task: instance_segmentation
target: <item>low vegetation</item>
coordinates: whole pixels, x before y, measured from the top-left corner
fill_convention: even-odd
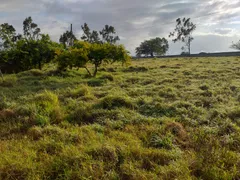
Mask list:
[[[5,180],[26,179],[130,179],[134,180],[157,179],[204,179],[208,180],[231,179],[240,179],[240,111],[239,107],[240,99],[240,58],[189,58],[185,59],[156,59],[134,60],[129,68],[120,64],[106,65],[98,70],[96,77],[89,77],[84,69],[67,69],[61,73],[54,70],[58,67],[52,64],[47,65],[41,70],[32,70],[10,75],[4,75],[4,81],[0,80],[0,178]]]

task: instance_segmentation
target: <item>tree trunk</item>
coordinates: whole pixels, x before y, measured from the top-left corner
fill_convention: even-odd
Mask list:
[[[98,69],[98,64],[95,64],[95,69],[94,70],[93,77],[97,77],[96,76]]]
[[[0,75],[2,79],[3,82],[4,80],[3,75],[1,69],[0,70]]]
[[[42,70],[42,67],[40,59],[38,62],[38,66],[39,70]]]
[[[90,76],[92,76],[92,75],[88,68],[86,66],[83,68],[85,68]]]
[[[188,44],[189,56],[191,53],[191,43],[190,36],[188,40]]]
[[[153,52],[151,52],[151,57],[154,57]]]

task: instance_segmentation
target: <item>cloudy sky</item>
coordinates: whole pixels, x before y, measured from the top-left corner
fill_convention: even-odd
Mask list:
[[[0,23],[8,23],[14,25],[18,32],[22,32],[22,22],[27,16],[32,16],[34,22],[38,24],[42,31],[49,34],[53,40],[58,41],[60,34],[69,28],[71,23],[73,23],[75,33],[79,39],[82,35],[81,26],[86,21],[92,30],[101,30],[105,24],[112,25],[116,28],[118,34],[121,38],[121,43],[125,45],[128,50],[133,54],[135,47],[139,45],[141,41],[156,37],[163,37],[168,38],[169,32],[174,30],[175,24],[175,20],[179,17],[190,17],[197,26],[197,28],[193,35],[195,39],[192,44],[192,52],[197,53],[202,51],[206,52],[233,51],[228,47],[234,42],[240,41],[240,0],[0,0]],[[180,54],[182,43],[173,44],[169,38],[170,46],[168,54]]]

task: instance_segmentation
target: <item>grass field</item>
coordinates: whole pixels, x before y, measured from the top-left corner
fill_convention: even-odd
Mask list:
[[[0,179],[27,179],[31,180],[38,179],[103,179],[145,180],[154,179],[176,179],[181,180],[192,179],[217,180],[221,179],[240,180],[240,58],[207,58],[134,60],[129,68],[116,65],[103,67],[96,78],[88,78],[84,70],[72,70],[58,75],[54,70],[54,65],[50,65],[42,71],[34,70],[20,73],[16,75],[6,75],[3,83],[0,79]]]

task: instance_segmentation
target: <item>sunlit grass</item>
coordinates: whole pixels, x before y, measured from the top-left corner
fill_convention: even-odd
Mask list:
[[[179,58],[177,59],[154,59],[134,60],[129,67],[118,65],[107,65],[101,68],[96,78],[89,78],[84,70],[71,70],[61,73],[55,71],[55,66],[51,64],[41,71],[33,70],[11,75],[4,75],[4,82],[0,81],[0,179],[133,179],[139,180],[144,179],[236,179],[240,179],[240,111],[239,107],[240,99],[240,58]]]

